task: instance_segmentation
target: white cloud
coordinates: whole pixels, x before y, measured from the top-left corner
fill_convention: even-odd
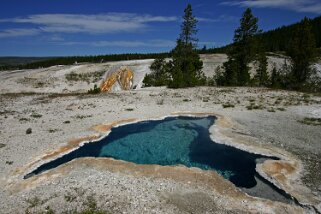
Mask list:
[[[48,38],[49,41],[57,42],[60,41],[64,41],[64,38],[58,35],[54,35]]]
[[[175,42],[167,40],[151,40],[149,41],[101,41],[92,43],[93,46],[104,47],[173,47],[175,46]]]
[[[235,6],[247,7],[266,8],[276,8],[292,10],[298,12],[306,12],[310,13],[321,14],[321,2],[318,0],[244,0],[240,1],[227,1],[220,3],[224,5]]]
[[[22,29],[9,29],[1,31],[0,32],[0,38],[14,37],[25,36],[30,36],[39,34],[41,32],[37,29],[24,29],[20,28]]]
[[[40,33],[51,33],[55,35],[62,33],[76,33],[99,34],[138,32],[149,27],[150,23],[159,22],[178,22],[182,19],[174,16],[154,16],[146,14],[141,15],[133,13],[108,13],[104,14],[93,15],[75,14],[44,14],[32,15],[24,17],[20,17],[4,19],[0,19],[0,23],[8,23],[34,25],[29,29],[24,28],[20,29],[17,28],[0,31],[0,37],[10,37],[34,35]],[[223,15],[215,19],[203,18],[197,18],[201,22],[223,22],[234,21],[236,18],[232,16],[227,16]]]
[[[86,15],[64,14],[47,14],[33,15],[21,18],[5,19],[0,20],[0,22],[21,23],[32,24],[36,25],[40,30],[44,32],[59,33],[89,33],[94,34],[107,33],[130,32],[137,31],[146,28],[150,22],[171,22],[179,20],[173,16],[160,16],[142,15],[127,13],[106,13],[108,14],[94,15]]]
[[[63,45],[81,45],[99,47],[125,47],[129,48],[142,47],[153,47],[162,48],[166,47],[171,48],[175,46],[175,42],[168,40],[157,40],[137,41],[125,41],[121,40],[123,41],[105,41],[85,42],[63,42],[58,44]]]
[[[221,22],[233,22],[239,20],[239,18],[235,16],[226,15],[222,15],[217,18],[211,19],[209,18],[197,17],[197,20],[201,22],[214,22],[212,23]]]

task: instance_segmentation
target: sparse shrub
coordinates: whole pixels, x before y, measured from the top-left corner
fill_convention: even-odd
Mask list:
[[[41,118],[43,116],[40,114],[36,113],[32,113],[30,116],[34,118]]]
[[[79,119],[83,119],[92,117],[92,115],[77,115],[73,118]]]
[[[37,206],[41,204],[42,202],[36,195],[35,197],[28,199],[25,201],[29,204],[29,208],[32,208]]]
[[[163,105],[164,103],[164,99],[159,99],[161,100],[157,100],[157,105]]]
[[[134,109],[132,108],[127,108],[124,110],[129,111],[134,111]]]
[[[48,205],[45,209],[45,213],[48,214],[54,214],[55,213],[53,209],[49,206]]]
[[[263,106],[259,105],[254,105],[253,108],[254,110],[263,109]]]
[[[209,102],[210,98],[208,97],[203,97],[202,100],[204,102]]]
[[[96,84],[95,84],[93,89],[90,89],[88,90],[88,94],[97,94],[101,93],[101,89],[98,87],[97,86]]]
[[[91,82],[96,82],[101,79],[105,72],[103,69],[102,71],[98,71],[90,73],[84,73],[78,74],[74,72],[69,73],[65,75],[65,78],[69,81],[75,81],[73,82],[80,81],[87,82],[89,84]]]
[[[222,105],[224,109],[225,108],[233,108],[236,106],[230,103],[226,103]]]
[[[79,212],[77,211],[72,212],[72,214],[108,214],[108,212],[101,210],[95,210],[85,209],[87,210],[83,210]]]
[[[302,98],[305,99],[310,99],[311,95],[305,93],[305,94],[302,95]]]
[[[271,109],[267,109],[268,112],[275,112],[274,108],[269,108]]]
[[[31,134],[32,133],[32,129],[30,128],[29,127],[26,131],[26,134]]]
[[[11,165],[13,164],[13,161],[6,161],[6,164]]]
[[[94,197],[95,196],[90,195],[85,199],[87,199],[83,204],[89,208],[89,210],[94,211],[97,209],[97,203]]]
[[[321,118],[306,118],[308,117],[304,118],[303,120],[297,121],[303,124],[316,126],[320,126],[321,124]]]
[[[252,104],[246,107],[248,111],[249,110],[259,110],[263,109],[263,106],[259,105],[255,105],[254,103],[250,103]]]
[[[217,85],[215,76],[211,77],[208,77],[207,80],[207,86],[216,86]]]
[[[219,91],[221,93],[235,93],[235,90],[234,90],[230,88],[226,88]]]
[[[68,81],[78,81],[79,79],[79,75],[73,72],[66,74],[65,77]]]
[[[281,103],[283,99],[282,97],[278,97],[274,104],[277,105],[281,104]]]
[[[6,146],[6,144],[0,143],[0,148],[2,148]]]
[[[64,197],[67,202],[72,202],[77,198],[74,194],[73,196],[69,191]]]
[[[50,133],[54,133],[60,130],[58,129],[49,129],[48,132]]]
[[[253,106],[251,105],[246,107],[248,111],[249,110],[253,110]]]

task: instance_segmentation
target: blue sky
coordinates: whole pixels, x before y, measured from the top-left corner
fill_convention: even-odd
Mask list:
[[[117,0],[23,0],[2,0],[0,10],[0,56],[56,56],[79,55],[91,55],[136,52],[144,53],[149,52],[162,52],[171,50],[174,46],[180,30],[181,19],[184,9],[188,3],[192,4],[195,16],[199,19],[198,30],[199,46],[207,45],[207,47],[221,46],[232,42],[234,30],[238,25],[242,13],[246,7],[251,7],[255,16],[259,18],[260,29],[267,30],[297,22],[305,16],[313,18],[321,15],[321,0],[241,0],[237,1],[231,0],[192,0],[188,1],[182,0]]]

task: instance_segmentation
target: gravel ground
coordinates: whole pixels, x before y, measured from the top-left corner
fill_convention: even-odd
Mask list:
[[[228,204],[224,204],[224,197],[216,194],[206,188],[191,186],[166,179],[155,179],[138,177],[89,168],[81,165],[73,168],[66,176],[59,175],[53,179],[43,181],[36,185],[18,192],[12,192],[8,184],[16,170],[44,155],[64,145],[71,139],[82,137],[95,134],[90,128],[99,124],[103,124],[130,118],[144,119],[161,117],[176,112],[206,112],[217,113],[228,117],[240,123],[247,134],[257,137],[262,144],[279,147],[294,154],[303,161],[305,171],[302,180],[317,196],[321,196],[320,166],[321,140],[321,126],[308,125],[301,122],[305,117],[321,118],[321,98],[296,92],[290,92],[253,88],[214,88],[202,87],[190,89],[173,90],[162,88],[152,88],[126,92],[119,92],[110,94],[88,95],[71,94],[67,95],[57,94],[1,94],[0,101],[0,174],[1,181],[0,188],[0,213],[24,213],[28,211],[36,213],[52,209],[58,212],[84,209],[96,205],[100,209],[107,210],[112,213],[240,213],[241,211],[234,208],[230,210]],[[32,129],[32,134],[25,134],[28,128]],[[259,209],[252,212],[261,212]]]

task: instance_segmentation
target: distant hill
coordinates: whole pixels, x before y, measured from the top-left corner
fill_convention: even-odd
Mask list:
[[[0,57],[0,66],[12,66],[23,65],[37,62],[51,59],[54,57]]]
[[[277,28],[276,29],[264,32],[259,36],[260,41],[263,42],[267,52],[281,52],[286,51],[294,31],[299,22],[294,24]],[[311,20],[313,34],[314,34],[316,40],[316,44],[319,49],[321,49],[321,20],[321,16],[318,17]],[[202,54],[203,53],[226,53],[227,51],[233,44],[231,44],[218,48],[213,48],[205,50],[200,50]],[[320,56],[321,54],[321,50],[320,51]]]
[[[282,51],[286,51],[289,44],[289,42],[298,23],[296,23],[288,26],[284,26],[265,32],[260,35],[261,41],[263,41],[267,51],[271,52]],[[316,40],[316,44],[319,49],[321,46],[321,16],[311,20],[312,30]]]
[[[85,56],[77,56],[63,57],[47,58],[25,57],[27,58],[21,57],[6,57],[0,58],[0,70],[26,69],[31,69],[43,67],[48,67],[56,65],[70,65],[76,63],[84,63],[82,62],[96,63],[112,61],[134,60],[145,59],[153,59],[163,57],[168,57],[170,53],[148,53],[144,54],[134,53],[128,54],[115,54],[107,55]]]

